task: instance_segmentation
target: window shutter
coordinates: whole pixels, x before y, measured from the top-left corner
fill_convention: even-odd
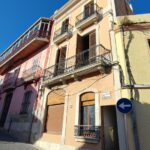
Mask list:
[[[66,58],[66,51],[67,47],[62,47],[60,50],[60,55],[59,62],[62,61],[64,61]]]
[[[53,134],[61,134],[62,130],[63,119],[64,109],[65,93],[61,88],[60,90],[56,90],[52,92],[48,95],[48,101],[47,103],[48,107],[47,120],[46,127],[46,131]]]
[[[62,130],[63,119],[64,109],[64,104],[60,104],[62,105],[56,105],[48,106],[48,117],[47,122],[46,129],[48,133],[57,134],[61,134]]]
[[[59,49],[58,48],[56,59],[55,73],[53,74],[57,75],[60,74],[64,72],[65,66],[66,52],[67,47],[63,47]]]
[[[83,45],[82,38],[78,33],[77,38],[77,43],[76,56],[76,67],[80,66],[82,63],[82,59],[81,55],[78,55],[82,52],[83,48]]]
[[[89,58],[90,62],[91,62],[95,61],[96,55],[96,35],[95,31],[89,34],[89,50],[90,48],[89,54]]]
[[[66,49],[68,48],[64,47],[60,49],[60,54],[58,68],[58,73],[60,74],[64,72],[65,66],[66,53]]]

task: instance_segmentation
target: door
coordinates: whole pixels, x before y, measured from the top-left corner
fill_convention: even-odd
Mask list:
[[[103,130],[102,145],[104,150],[119,150],[118,139],[117,124],[116,114],[116,110],[115,106],[105,106],[101,108],[102,112],[102,132]]]
[[[6,96],[4,103],[2,114],[0,120],[0,126],[3,127],[5,123],[9,109],[11,102],[12,96],[13,94],[12,93],[8,93]]]

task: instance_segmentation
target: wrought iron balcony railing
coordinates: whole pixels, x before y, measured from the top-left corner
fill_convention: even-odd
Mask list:
[[[72,73],[76,73],[82,70],[83,72],[85,69],[85,74],[87,70],[87,69],[97,67],[95,66],[103,65],[101,66],[110,65],[111,63],[111,57],[110,50],[107,49],[101,45],[97,45],[92,48],[84,51],[74,56],[67,59],[63,60],[56,64],[46,69],[45,72],[43,80],[45,81],[47,80],[51,80],[60,76],[64,75],[64,76]],[[94,71],[94,69],[89,69],[92,71]],[[61,78],[62,80],[62,77]]]
[[[56,31],[55,30],[54,37],[54,42],[58,42],[63,40],[64,39],[69,38],[72,34],[73,26],[69,24],[70,25],[63,26],[59,29]]]
[[[89,140],[93,140],[98,142],[100,139],[100,126],[85,125],[78,125],[80,126],[75,126],[74,133],[75,137],[80,138],[86,139]]]
[[[17,77],[15,76],[13,77],[9,77],[9,78],[4,80],[2,90],[4,91],[10,89],[14,89],[16,84],[16,81]]]
[[[28,69],[23,72],[23,76],[22,77],[24,81],[28,81],[35,80],[39,79],[43,74],[43,69],[41,67],[37,66],[34,66]]]
[[[41,18],[33,25],[22,35],[6,50],[4,52],[0,57],[0,63],[2,63],[8,58],[9,58],[16,53],[35,38],[44,39],[48,40],[49,42],[50,30],[50,25],[51,23],[49,19],[47,18]]]
[[[95,4],[94,4],[90,6],[89,11],[87,11],[85,10],[76,17],[76,27],[78,25],[85,20],[86,20],[95,14],[98,15],[102,14],[101,13],[101,9],[103,9],[99,7]]]

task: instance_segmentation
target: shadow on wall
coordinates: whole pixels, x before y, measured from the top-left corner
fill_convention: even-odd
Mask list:
[[[40,78],[39,78],[35,80],[34,79],[26,81],[22,78],[11,78],[10,77],[8,81],[6,76],[6,78],[4,81],[3,90],[2,88],[3,93],[7,93],[4,99],[3,107],[0,118],[1,127],[6,129],[10,136],[15,137],[15,139],[19,142],[34,142],[40,138],[39,130],[40,132],[42,125],[42,124],[38,117],[40,112],[36,110],[41,109],[42,105],[41,102],[42,102],[40,98],[39,91],[40,85],[39,87],[40,82]],[[25,96],[25,94],[29,91],[31,91],[31,95],[29,97],[29,94]],[[11,92],[12,94],[13,92],[12,97],[8,97],[7,95],[9,94],[9,96]],[[22,98],[18,95],[22,93],[23,93]],[[7,138],[2,138],[2,140],[7,141]],[[23,91],[20,93],[18,92]]]
[[[130,96],[133,102],[133,106],[134,106],[133,110],[131,114],[133,123],[133,129],[136,149],[139,149],[139,147],[142,149],[147,149],[150,145],[149,141],[146,139],[149,139],[150,131],[149,126],[150,110],[150,103],[145,103],[144,104],[144,100],[146,100],[145,102],[146,102],[149,97],[148,95],[148,91],[150,91],[150,89],[141,89],[133,88],[131,85],[130,92]],[[137,73],[140,77],[141,73],[142,72],[138,72],[138,70],[132,70],[133,68],[138,67],[132,60],[130,51],[135,51],[132,46],[132,42],[134,42],[135,38],[136,38],[134,34],[135,31],[131,31],[133,30],[129,28],[136,25],[137,29],[138,27],[137,32],[143,33],[142,34],[147,36],[149,33],[145,30],[141,30],[141,26],[137,23],[137,24],[129,20],[128,17],[125,17],[123,22],[122,23],[123,40],[125,57],[126,61],[127,70],[128,74],[129,84],[132,85],[138,84],[136,80],[135,79],[135,74],[137,77]],[[123,72],[121,72],[122,78],[122,85],[126,85],[124,83],[124,79]],[[138,60],[142,59],[140,55],[139,56]],[[147,99],[146,96],[146,94],[147,95]],[[146,69],[145,72],[147,71]],[[127,28],[127,32],[126,30]]]

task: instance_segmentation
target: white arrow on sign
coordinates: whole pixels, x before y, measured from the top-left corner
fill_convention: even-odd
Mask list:
[[[127,107],[131,107],[131,104],[125,104],[124,102],[119,105],[119,107],[123,109],[125,109]]]

